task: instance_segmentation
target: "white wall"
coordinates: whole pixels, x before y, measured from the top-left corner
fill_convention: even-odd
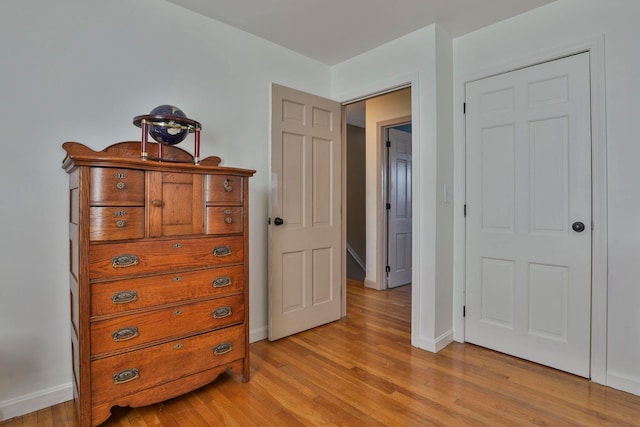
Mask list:
[[[446,302],[446,294],[451,295],[451,283],[436,280],[437,270],[447,266],[436,265],[436,235],[438,226],[450,220],[438,216],[437,205],[440,192],[437,188],[438,179],[451,174],[453,164],[438,164],[438,151],[443,143],[451,147],[451,141],[446,139],[446,132],[438,134],[439,121],[450,122],[452,113],[447,107],[447,102],[438,103],[438,95],[446,96],[446,87],[450,77],[441,76],[442,80],[437,79],[436,55],[437,37],[444,37],[439,49],[446,49],[446,37],[433,25],[417,31],[332,67],[332,92],[334,99],[345,101],[360,98],[408,83],[412,85],[413,187],[413,234],[412,345],[432,351],[437,351],[452,340],[451,298]],[[440,235],[442,245],[451,247],[452,234],[446,233]],[[438,316],[443,310],[447,311],[449,316]]]
[[[331,77],[328,67],[250,35],[159,0],[80,0],[38,1],[5,0],[0,17],[0,126],[2,130],[0,166],[0,234],[3,238],[0,261],[0,420],[71,398],[71,365],[68,311],[68,179],[60,166],[65,153],[60,144],[71,139],[99,150],[121,140],[140,140],[140,130],[131,124],[133,116],[147,113],[155,106],[169,102],[182,108],[188,116],[203,123],[201,155],[220,155],[225,165],[258,170],[250,182],[250,300],[250,326],[253,340],[267,336],[267,219],[270,118],[270,85],[272,81],[328,97]],[[180,145],[191,152],[191,139]]]
[[[502,64],[511,64],[592,39],[605,36],[606,98],[599,108],[606,108],[606,129],[608,213],[608,290],[606,297],[608,301],[606,339],[606,377],[600,380],[614,387],[640,395],[640,287],[637,282],[640,275],[640,223],[637,218],[640,207],[637,188],[640,181],[638,129],[640,82],[638,78],[640,34],[640,3],[636,0],[559,0],[548,5],[454,40],[455,100],[462,99],[464,76],[480,76],[484,70],[494,70]],[[464,139],[462,126],[455,126],[457,144]],[[603,297],[596,294],[594,304],[600,304]],[[462,121],[458,113],[457,120]]]

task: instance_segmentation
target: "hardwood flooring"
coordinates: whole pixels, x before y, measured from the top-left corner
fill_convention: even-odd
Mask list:
[[[436,355],[410,346],[411,287],[407,286],[383,292],[366,289],[359,283],[351,281],[348,285],[348,302],[347,317],[339,321],[274,342],[261,341],[251,345],[251,382],[244,384],[230,375],[222,376],[212,384],[179,398],[142,408],[114,408],[112,417],[104,423],[103,427],[196,426],[535,426],[640,426],[640,397],[595,384],[578,377],[468,344],[453,343]],[[73,403],[68,402],[0,423],[0,427],[37,426],[75,426]]]

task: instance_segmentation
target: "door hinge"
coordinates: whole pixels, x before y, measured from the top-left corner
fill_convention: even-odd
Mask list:
[[[391,209],[391,205],[392,204],[388,203],[386,205],[386,210],[390,210]]]
[[[389,140],[387,141],[386,142],[386,147],[389,147],[387,148],[391,147],[391,141]]]
[[[463,105],[463,114],[466,114],[466,102],[464,102]]]
[[[463,211],[464,217],[468,216],[467,215],[467,206],[465,203]]]
[[[390,266],[387,265],[386,268],[386,273],[390,273],[391,269],[390,270]]]
[[[466,317],[466,306],[463,306],[463,317]]]

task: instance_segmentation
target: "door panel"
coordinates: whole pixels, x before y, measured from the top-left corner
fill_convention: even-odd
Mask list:
[[[335,102],[277,85],[273,85],[272,102],[272,184],[270,242],[270,284],[269,339],[274,340],[339,319],[341,314],[342,254],[341,247],[341,105]],[[283,220],[280,225],[275,225],[276,218]]]
[[[585,53],[472,82],[466,85],[467,106],[466,121],[467,208],[466,301],[465,337],[467,341],[583,376],[589,376],[590,356],[591,252],[591,159],[589,55]],[[572,224],[577,221],[587,226],[583,232],[573,231]]]

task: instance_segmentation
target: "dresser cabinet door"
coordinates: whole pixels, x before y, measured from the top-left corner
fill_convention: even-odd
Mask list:
[[[202,175],[198,174],[166,172],[148,172],[148,180],[149,196],[148,200],[149,208],[149,237],[203,234],[204,220],[203,182]]]

